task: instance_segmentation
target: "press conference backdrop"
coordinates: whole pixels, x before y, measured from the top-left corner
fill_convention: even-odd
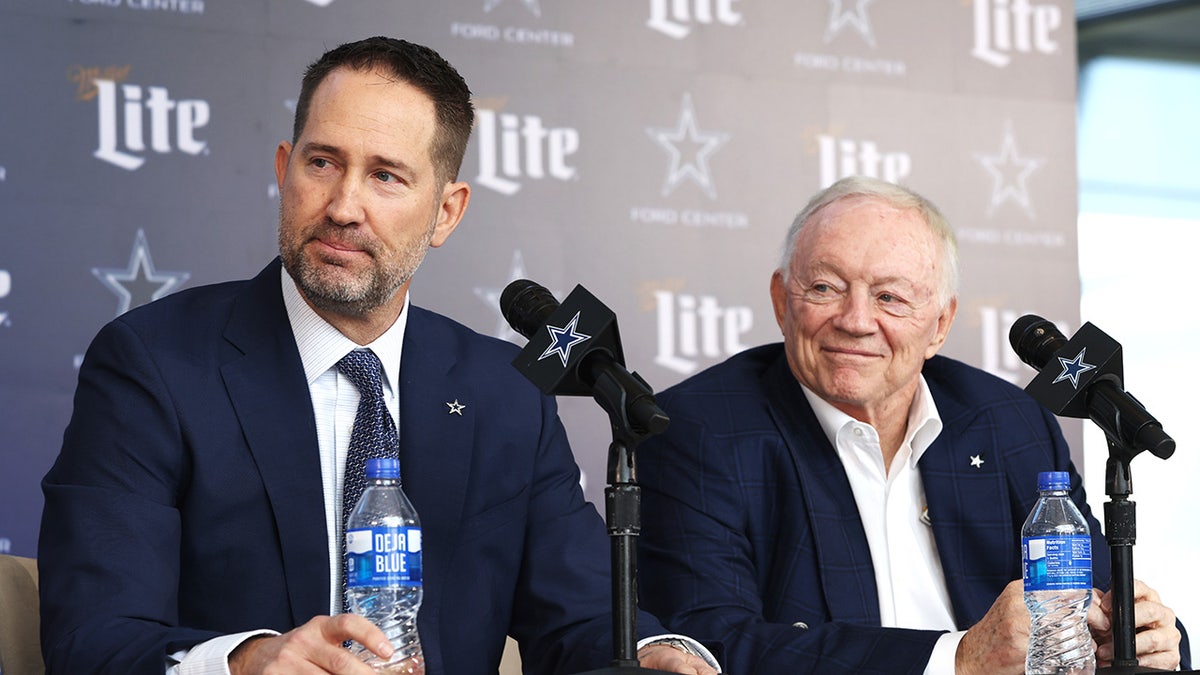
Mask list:
[[[1023,385],[1034,373],[1015,359],[1005,337],[1013,319],[1029,311],[1053,319],[1069,334],[1079,326],[1075,144],[1075,34],[1070,0],[46,0],[4,0],[0,22],[0,373],[0,552],[36,556],[41,478],[57,454],[83,352],[100,326],[129,309],[188,287],[253,275],[276,253],[277,195],[272,168],[273,149],[289,135],[300,73],[322,50],[381,32],[433,46],[458,67],[472,87],[479,117],[461,175],[475,187],[466,219],[446,246],[431,253],[413,283],[413,300],[489,334],[523,344],[498,313],[498,296],[509,280],[531,277],[562,297],[581,282],[618,315],[627,362],[658,390],[750,346],[779,339],[767,292],[784,231],[809,194],[847,174],[864,174],[905,183],[939,202],[958,231],[963,271],[959,316],[944,352]],[[590,499],[602,505],[608,421],[591,399],[566,399],[561,405]],[[1067,427],[1078,452],[1078,424]]]

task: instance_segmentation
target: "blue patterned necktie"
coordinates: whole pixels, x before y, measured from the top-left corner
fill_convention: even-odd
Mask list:
[[[338,369],[351,380],[359,392],[360,398],[350,439],[343,477],[343,507],[338,539],[342,550],[340,569],[345,567],[345,524],[366,486],[365,465],[368,458],[398,458],[398,435],[393,419],[385,404],[382,388],[382,363],[371,350],[356,350],[350,352],[337,363]],[[341,573],[343,590],[345,587],[344,568]]]

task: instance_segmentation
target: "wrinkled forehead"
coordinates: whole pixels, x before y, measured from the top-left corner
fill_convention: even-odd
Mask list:
[[[836,272],[848,280],[904,279],[916,286],[936,288],[941,274],[940,242],[917,209],[900,209],[880,200],[866,197],[851,197],[834,202],[816,213],[800,232],[791,261],[791,273],[805,276],[817,272]]]

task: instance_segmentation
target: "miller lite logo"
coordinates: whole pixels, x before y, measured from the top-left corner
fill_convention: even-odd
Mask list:
[[[1025,313],[995,307],[985,306],[980,308],[980,319],[982,355],[982,369],[1007,381],[1015,384],[1029,372],[1029,368],[1022,362],[1009,343],[1009,332],[1012,325]],[[1064,321],[1054,321],[1055,325],[1065,333],[1070,333]]]
[[[897,183],[908,177],[912,169],[912,160],[909,154],[902,152],[882,152],[874,141],[840,138],[825,134],[818,134],[817,139],[819,158],[819,168],[821,187],[827,187],[842,178],[854,175],[861,175]]]
[[[93,80],[98,111],[99,145],[93,154],[98,159],[130,171],[138,170],[144,163],[147,150],[166,155],[176,150],[192,155],[199,155],[207,150],[207,142],[196,139],[196,132],[210,121],[210,108],[206,101],[195,99],[173,99],[165,87],[120,83],[110,79],[97,78]]]
[[[658,337],[655,361],[658,365],[683,375],[691,374],[700,367],[699,359],[714,360],[744,351],[747,347],[740,339],[754,326],[751,308],[740,306],[722,307],[715,297],[707,295],[698,296],[657,289],[653,294],[655,299]]]
[[[1036,53],[1049,55],[1059,52],[1059,45],[1053,34],[1063,26],[1063,12],[1057,5],[1032,3],[1028,0],[973,0],[973,41],[972,56],[998,68],[1006,67],[1011,61],[1012,53],[1029,54]]]
[[[478,183],[507,196],[517,193],[523,185],[521,179],[543,180],[547,178],[568,181],[577,179],[577,170],[568,162],[580,147],[580,135],[576,129],[565,127],[547,127],[540,116],[498,112],[484,107],[477,111],[477,136],[479,152],[479,166]]]
[[[695,24],[735,26],[742,24],[742,15],[732,7],[739,0],[650,0],[650,17],[647,22],[648,27],[676,40],[682,40],[691,33],[691,26]]]

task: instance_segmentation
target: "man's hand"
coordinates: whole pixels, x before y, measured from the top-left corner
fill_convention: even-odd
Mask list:
[[[1162,604],[1156,591],[1140,581],[1134,580],[1134,591],[1135,648],[1139,666],[1170,670],[1176,669],[1180,663],[1179,647],[1182,636],[1176,626],[1174,612]],[[1093,599],[1088,616],[1089,627],[1097,644],[1097,667],[1111,666],[1114,655],[1112,628],[1113,597],[1111,591],[1103,594],[1093,590]]]
[[[1024,587],[1021,579],[1009,583],[983,618],[966,632],[958,646],[955,659],[955,671],[957,675],[973,675],[977,673],[996,674],[1008,673],[1023,674],[1029,638],[1030,615],[1024,603]]]
[[[237,647],[231,654],[228,662],[232,675],[284,675],[307,673],[332,673],[342,675],[373,675],[373,670],[343,646],[344,641],[353,640],[370,647],[372,652],[385,659],[391,656],[393,649],[381,630],[364,617],[350,614],[341,614],[333,617],[319,616],[282,635],[251,638]]]
[[[665,644],[649,644],[638,651],[639,662],[642,667],[689,675],[716,675],[717,671],[710,666],[701,658]]]

